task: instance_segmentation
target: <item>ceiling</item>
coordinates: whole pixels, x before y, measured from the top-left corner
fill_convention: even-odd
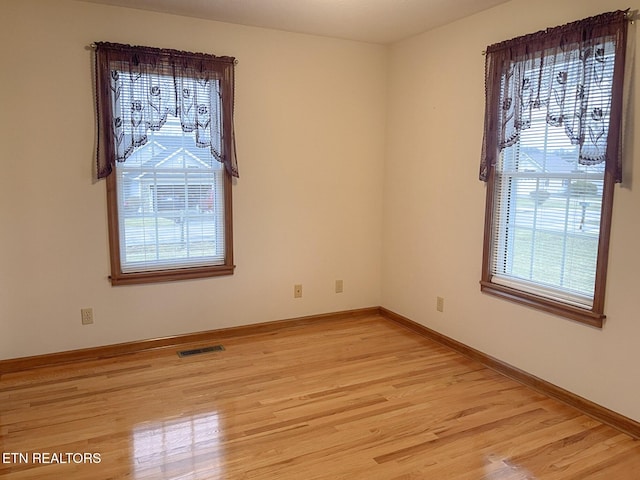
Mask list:
[[[505,2],[509,0],[82,0],[87,2],[114,5],[245,25],[383,44],[389,44],[426,31]]]

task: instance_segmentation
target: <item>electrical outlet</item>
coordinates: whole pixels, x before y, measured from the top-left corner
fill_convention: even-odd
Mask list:
[[[92,308],[85,308],[81,309],[81,314],[82,324],[84,325],[93,324],[93,312]]]
[[[343,280],[336,280],[335,283],[335,293],[342,293],[343,291]]]
[[[301,284],[297,284],[295,285],[294,286],[294,298],[301,298],[302,296],[302,286]]]
[[[444,310],[444,299],[445,298],[437,296],[436,308],[438,312],[443,312]]]

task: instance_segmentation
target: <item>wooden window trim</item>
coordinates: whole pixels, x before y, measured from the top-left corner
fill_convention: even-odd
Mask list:
[[[120,245],[119,218],[117,199],[116,172],[106,177],[107,193],[108,222],[111,269],[110,281],[112,285],[124,285],[154,283],[183,280],[230,275],[234,274],[235,266],[233,261],[232,194],[231,196],[232,182],[230,174],[224,168],[224,194],[225,264],[200,267],[190,267],[129,273],[124,273],[121,268]]]
[[[482,276],[480,283],[482,292],[585,324],[599,328],[603,327],[606,316],[604,312],[605,294],[613,201],[615,179],[610,167],[605,172],[599,238],[593,305],[590,310],[584,309],[509,287],[491,282],[491,263],[493,216],[495,199],[494,191],[495,187],[495,169],[491,169],[487,184],[483,250]]]

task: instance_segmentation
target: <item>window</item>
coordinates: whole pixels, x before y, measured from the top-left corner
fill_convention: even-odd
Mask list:
[[[233,138],[233,76],[234,58],[105,43],[97,43],[96,48],[96,80],[98,104],[98,177],[106,177],[111,261],[111,281],[113,285],[164,281],[232,274],[234,270],[232,240],[231,177],[237,175]]]
[[[481,179],[488,181],[481,287],[482,291],[599,327],[604,321],[604,298],[614,184],[621,181],[622,83],[626,37],[626,12],[612,12],[491,46],[487,49],[486,78],[487,98]]]

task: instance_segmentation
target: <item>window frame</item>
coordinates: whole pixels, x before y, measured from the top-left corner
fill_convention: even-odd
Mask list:
[[[187,52],[176,50],[98,42],[92,45],[95,50],[96,108],[98,133],[97,137],[97,177],[106,179],[107,215],[110,262],[110,273],[109,278],[112,285],[144,284],[230,275],[234,274],[232,195],[233,176],[238,176],[235,155],[235,143],[233,121],[234,99],[234,74],[233,69],[236,62],[234,57],[217,57],[213,55]],[[111,58],[115,61],[131,57],[135,63],[140,58],[142,62],[190,62],[215,73],[220,81],[221,157],[214,156],[213,161],[223,163],[222,174],[223,191],[221,198],[223,202],[224,225],[220,226],[224,232],[224,258],[222,263],[193,266],[188,265],[131,272],[124,272],[122,267],[120,229],[121,213],[118,204],[118,178],[114,140],[113,115],[109,82],[111,71]]]
[[[491,264],[492,260],[494,217],[496,198],[496,169],[492,168],[489,172],[487,181],[483,247],[482,274],[480,283],[482,292],[550,313],[593,326],[601,328],[606,317],[604,313],[605,290],[607,273],[614,189],[615,181],[610,168],[606,168],[604,176],[598,247],[598,256],[596,265],[593,304],[590,310],[530,293],[522,290],[492,282]]]
[[[618,10],[509,40],[488,47],[485,69],[486,104],[485,109],[485,124],[480,175],[480,179],[487,183],[486,191],[482,265],[480,285],[482,292],[599,328],[603,326],[605,318],[604,310],[615,183],[621,183],[623,85],[628,18],[628,11]],[[547,48],[559,48],[572,42],[591,41],[605,36],[613,36],[616,40],[609,131],[607,138],[606,155],[601,201],[599,234],[592,303],[590,307],[582,307],[557,299],[544,296],[500,282],[493,282],[494,231],[497,222],[496,213],[502,204],[498,196],[498,174],[494,165],[499,162],[502,149],[513,144],[517,137],[500,137],[500,130],[503,126],[497,112],[502,108],[506,111],[511,108],[511,103],[499,104],[502,100],[503,80],[506,71],[503,63],[542,52]],[[564,289],[558,288],[557,292],[568,292]],[[493,60],[489,60],[490,53]]]
[[[107,208],[110,254],[111,273],[110,278],[112,285],[122,285],[164,282],[230,275],[234,274],[235,268],[233,258],[232,197],[231,192],[232,182],[231,175],[223,168],[224,203],[225,260],[223,264],[216,265],[153,270],[138,272],[122,272],[120,249],[120,235],[117,190],[117,175],[115,171],[106,178],[107,192]]]

